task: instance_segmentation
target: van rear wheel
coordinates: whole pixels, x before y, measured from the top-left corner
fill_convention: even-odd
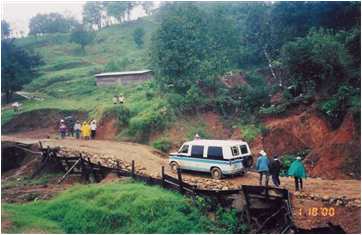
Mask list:
[[[215,167],[211,169],[211,175],[213,179],[221,179],[222,177],[222,172],[219,168]]]
[[[179,166],[177,162],[171,162],[170,165],[172,172],[176,173],[178,168],[179,168]]]

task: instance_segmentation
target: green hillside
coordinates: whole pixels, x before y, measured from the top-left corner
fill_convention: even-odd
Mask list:
[[[86,47],[85,54],[81,51],[79,45],[69,42],[70,34],[54,34],[42,36],[31,36],[17,40],[17,45],[22,46],[41,55],[45,64],[39,68],[39,76],[35,78],[32,82],[24,86],[24,91],[33,93],[42,98],[42,101],[32,100],[24,100],[21,112],[25,112],[37,109],[55,108],[65,110],[79,110],[89,112],[91,117],[100,118],[104,110],[113,106],[112,99],[113,95],[123,93],[127,98],[127,104],[132,114],[147,110],[159,105],[158,103],[144,97],[144,92],[134,92],[143,88],[132,87],[131,89],[122,87],[96,87],[94,74],[102,72],[116,71],[139,70],[149,68],[149,61],[148,50],[150,43],[150,38],[153,31],[157,28],[157,24],[152,17],[145,17],[138,20],[108,27],[96,32],[95,41]],[[143,28],[145,32],[144,46],[141,48],[137,47],[132,36],[133,31],[138,28]],[[11,109],[2,111],[2,126],[11,119],[15,114]]]

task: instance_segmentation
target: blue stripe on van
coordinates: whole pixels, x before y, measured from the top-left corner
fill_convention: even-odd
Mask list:
[[[179,160],[184,160],[198,162],[202,162],[213,163],[218,164],[229,165],[230,163],[229,161],[221,160],[214,160],[202,158],[194,158],[182,156],[183,157],[175,156],[171,156],[170,159]],[[232,164],[238,163],[243,161],[240,159],[236,159],[238,160],[231,160],[231,165]]]

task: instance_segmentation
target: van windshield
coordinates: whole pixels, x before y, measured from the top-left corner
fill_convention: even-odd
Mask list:
[[[183,153],[187,154],[188,152],[189,145],[183,145],[179,151],[179,153]]]

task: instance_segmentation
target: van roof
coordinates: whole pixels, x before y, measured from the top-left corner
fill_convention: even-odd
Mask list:
[[[230,145],[243,144],[247,144],[247,143],[241,140],[221,140],[203,139],[197,139],[199,140],[194,140],[183,143],[185,144],[202,145],[216,145],[214,146],[221,145]]]

